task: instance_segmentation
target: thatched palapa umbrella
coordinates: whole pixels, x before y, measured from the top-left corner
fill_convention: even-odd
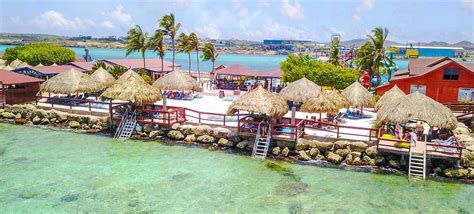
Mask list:
[[[288,101],[297,102],[303,102],[303,103],[310,99],[312,97],[317,97],[321,92],[321,87],[304,77],[300,79],[291,83],[281,90],[279,94],[281,97]],[[294,125],[295,121],[296,107],[293,106],[291,110],[292,111],[291,118],[291,124]]]
[[[338,104],[339,103],[334,100],[332,100],[328,93],[320,93],[318,96],[310,98],[310,99],[303,103],[302,108],[301,106],[301,111],[311,113],[324,113],[322,112],[334,114],[338,112],[340,108],[339,108]]]
[[[256,88],[252,90],[241,96],[230,105],[227,112],[228,115],[231,115],[239,111],[245,111],[259,114],[264,115],[271,118],[280,118],[284,116],[288,111],[287,103],[284,99],[278,96],[263,88],[263,87],[260,83]]]
[[[100,83],[87,74],[81,72],[72,68],[65,72],[59,74],[53,77],[41,84],[40,89],[41,92],[45,92],[65,94],[80,93],[95,92],[101,89],[102,87]]]
[[[91,75],[92,78],[98,81],[102,84],[103,87],[108,87],[112,85],[116,81],[114,77],[106,70],[104,68],[100,67],[100,68],[93,72]]]
[[[175,70],[163,76],[155,81],[152,85],[157,88],[163,91],[166,90],[175,90],[179,91],[192,90],[197,90],[199,87],[199,83],[187,73],[185,73],[179,70]],[[163,96],[163,106],[166,111],[166,96]]]
[[[132,70],[130,70],[121,75],[114,84],[110,87],[103,93],[101,95],[102,98],[129,101],[139,106],[147,104],[151,104],[162,99],[161,93],[158,88],[153,87],[144,81],[142,77],[141,77]]]
[[[346,98],[349,102],[350,106],[357,108],[369,107],[373,107],[374,101],[372,94],[364,87],[358,82],[357,81],[347,87],[342,91],[342,95],[346,97]]]
[[[424,121],[430,125],[440,128],[455,129],[457,125],[457,120],[456,118],[450,109],[432,99],[418,92],[416,92],[411,94],[401,97],[392,102],[381,107],[377,113],[378,122],[406,123],[410,120],[419,120]]]
[[[384,93],[382,97],[378,100],[374,107],[374,108],[377,112],[382,106],[390,103],[397,99],[406,95],[397,85],[394,85],[390,90]]]
[[[348,108],[350,104],[346,97],[345,97],[340,93],[336,90],[334,88],[334,90],[327,94],[328,98],[335,104],[337,108]]]

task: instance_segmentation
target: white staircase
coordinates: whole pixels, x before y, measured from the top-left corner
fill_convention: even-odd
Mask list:
[[[135,128],[137,123],[136,118],[136,111],[131,112],[127,109],[125,113],[122,117],[122,119],[118,127],[114,136],[115,139],[122,140],[126,140],[130,138]]]
[[[408,178],[410,180],[418,181],[422,181],[426,179],[426,144],[423,142],[417,142],[417,146],[413,147],[414,148],[410,147],[409,159]]]
[[[261,130],[261,124],[259,124],[253,148],[252,157],[264,160],[266,157],[268,152],[269,146],[271,139],[271,125],[268,125],[268,132],[266,136],[267,137],[263,137],[262,138],[260,128]]]

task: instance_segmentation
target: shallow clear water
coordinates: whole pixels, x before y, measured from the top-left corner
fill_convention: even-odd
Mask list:
[[[243,155],[230,154],[223,152],[211,152],[206,149],[179,145],[172,146],[154,142],[129,141],[120,143],[106,137],[28,127],[0,124],[0,144],[7,147],[5,153],[0,156],[0,209],[3,213],[68,211],[81,212],[125,212],[129,211],[182,212],[262,212],[289,213],[301,212],[376,213],[415,213],[420,212],[453,213],[461,211],[473,212],[472,201],[474,194],[474,186],[465,184],[428,181],[423,184],[409,184],[404,176],[374,174],[344,170],[280,163],[294,172],[290,175],[267,168],[265,163]]]

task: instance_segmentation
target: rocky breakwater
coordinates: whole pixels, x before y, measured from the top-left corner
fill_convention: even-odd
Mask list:
[[[97,132],[106,131],[108,128],[108,117],[99,117],[95,116],[74,114],[53,110],[45,110],[37,108],[35,105],[29,104],[24,104],[22,105],[7,105],[4,109],[0,109],[0,118],[5,122],[24,125],[34,125],[52,127],[64,129],[68,129],[81,130],[89,132]]]
[[[462,152],[460,164],[460,167],[454,167],[450,166],[445,163],[439,163],[433,170],[437,173],[443,174],[448,177],[455,178],[461,178],[474,179],[474,134],[471,129],[462,123],[458,123],[457,128],[453,131],[455,136],[458,140],[463,148],[462,147]]]

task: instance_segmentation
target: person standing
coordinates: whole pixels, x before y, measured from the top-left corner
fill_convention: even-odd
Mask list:
[[[416,130],[417,140],[422,141],[424,140],[422,139],[423,137],[424,129],[423,122],[421,121],[417,121],[415,129]]]

